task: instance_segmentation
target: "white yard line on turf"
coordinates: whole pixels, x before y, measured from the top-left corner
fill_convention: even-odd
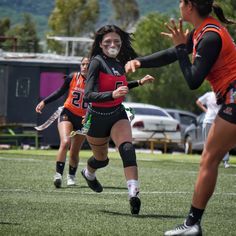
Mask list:
[[[30,193],[28,192],[35,193],[52,193],[59,192],[61,193],[63,192],[61,190],[67,190],[62,193],[78,194],[78,191],[71,191],[72,186],[67,188],[61,188],[63,189],[57,190],[43,190],[45,191],[26,189],[5,189],[7,188],[0,189],[0,192],[4,193],[5,192],[10,193],[8,192],[13,192]],[[158,191],[145,191],[140,193],[142,194],[140,195],[149,194],[154,194],[152,195],[159,194],[164,194],[162,195],[169,194],[179,195],[186,194],[192,194],[192,192],[187,192],[181,191],[183,192],[173,191],[162,191],[164,192]],[[103,195],[103,194],[108,195],[120,195],[127,194],[127,191],[106,191],[106,190],[101,194],[98,195]],[[214,195],[225,195],[236,196],[236,192],[221,192],[217,193],[214,193]],[[97,195],[99,194],[92,192],[88,191],[90,192],[80,192],[80,194]],[[67,191],[69,188],[71,190],[69,191]]]
[[[45,159],[39,159],[25,158],[14,158],[8,157],[10,158],[6,157],[0,157],[0,160],[7,161],[26,161],[33,162],[37,161],[35,162],[39,161],[37,162],[45,161]],[[49,161],[53,161],[51,160],[46,160]]]
[[[18,161],[22,162],[20,161],[33,162],[43,162],[41,161],[45,162],[46,161],[51,162],[55,162],[55,160],[47,160],[43,159],[43,156],[42,159],[38,159],[26,158],[14,158],[8,157],[10,158],[6,157],[0,157],[0,162],[1,160],[6,161]],[[80,165],[84,165],[87,163],[80,162]]]

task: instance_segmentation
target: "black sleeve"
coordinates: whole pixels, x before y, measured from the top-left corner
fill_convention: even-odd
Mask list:
[[[112,92],[114,91],[102,92],[98,92],[99,90],[99,86],[98,81],[100,70],[100,63],[97,59],[93,59],[90,63],[87,76],[85,90],[84,101],[87,102],[101,102],[114,100],[112,96]]]
[[[178,60],[178,58],[176,53],[176,49],[177,48],[173,47],[160,51],[159,51],[151,55],[143,57],[137,58],[141,63],[141,68],[148,68],[159,67],[170,64]],[[193,45],[192,42],[193,31],[191,31],[188,37],[186,46],[189,54],[192,52]]]
[[[51,94],[46,98],[44,99],[44,103],[47,104],[52,102],[56,100],[68,91],[69,87],[71,81],[73,76],[67,76],[65,79],[65,80],[61,88],[60,88]]]
[[[220,36],[218,33],[209,31],[204,34],[196,47],[196,54],[193,65],[190,61],[187,50],[186,45],[180,45],[176,47],[178,60],[185,79],[190,89],[197,89],[203,82],[205,78],[209,73],[212,67],[216,61],[220,53],[222,46],[222,41]]]
[[[135,81],[129,81],[128,84],[129,85],[127,85],[129,90],[139,86],[139,84],[137,80]]]
[[[136,59],[138,60],[142,63],[141,64],[140,68],[147,68],[160,67],[165,65],[170,64],[177,60],[176,49],[174,48],[170,48],[165,50],[159,51],[155,53],[144,57],[138,58]]]

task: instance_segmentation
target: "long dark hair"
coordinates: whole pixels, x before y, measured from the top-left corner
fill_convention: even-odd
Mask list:
[[[191,2],[196,8],[198,12],[201,17],[205,17],[209,15],[212,11],[212,8],[217,17],[222,23],[229,24],[235,24],[235,22],[226,18],[222,9],[218,4],[214,3],[214,0],[184,0],[185,4],[186,4],[189,2]]]
[[[102,27],[96,32],[94,41],[90,54],[90,58],[92,58],[97,55],[102,53],[102,48],[101,50],[100,43],[102,42],[104,35],[106,35],[108,33],[114,32],[118,34],[120,36],[122,43],[120,51],[117,57],[119,61],[123,64],[124,64],[128,61],[137,57],[137,55],[135,51],[132,47],[131,42],[132,41],[131,34],[128,33],[119,28],[118,26],[114,25],[106,25]]]

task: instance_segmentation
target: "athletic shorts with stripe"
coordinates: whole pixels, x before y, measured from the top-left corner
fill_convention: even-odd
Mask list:
[[[76,115],[66,108],[64,108],[60,115],[59,120],[59,122],[66,121],[67,121],[71,122],[73,126],[73,130],[81,130],[83,126],[82,122],[83,118],[79,116]]]
[[[110,135],[111,130],[114,124],[118,121],[124,119],[128,120],[127,114],[123,106],[124,105],[120,105],[112,108],[103,108],[93,107],[90,109],[88,108],[86,116],[91,115],[91,124],[87,134],[89,136],[98,138],[109,137]]]
[[[223,119],[231,123],[236,124],[236,84],[234,84],[234,86],[230,88],[230,89],[225,96],[225,100],[222,105],[221,109],[219,110],[218,115]]]

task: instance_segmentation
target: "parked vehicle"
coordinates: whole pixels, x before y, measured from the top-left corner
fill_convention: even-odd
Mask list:
[[[147,104],[139,103],[129,103],[125,102],[124,105],[126,107],[131,107],[135,112],[135,117],[131,122],[132,132],[133,138],[135,143],[151,140],[168,140],[168,149],[177,147],[181,141],[181,138],[179,122],[169,115],[163,108],[156,106]]]
[[[182,141],[179,147],[182,150],[186,149],[185,148],[184,144],[185,138],[185,129],[195,121],[197,117],[197,115],[191,112],[184,110],[177,109],[165,108],[166,111],[175,119],[179,121],[180,125],[181,139]]]
[[[203,127],[203,122],[205,115],[205,113],[200,114],[202,115],[197,116],[197,118],[185,129],[184,138],[184,142],[185,152],[186,154],[190,154],[193,152],[202,152],[204,146]]]
[[[191,125],[190,125],[185,129],[184,140],[185,153],[187,154],[191,154],[194,152],[201,153],[204,147],[204,143],[205,143],[203,135],[203,122],[205,115],[205,113],[202,113],[195,119]],[[230,151],[230,153],[235,154],[236,152],[236,147]]]

